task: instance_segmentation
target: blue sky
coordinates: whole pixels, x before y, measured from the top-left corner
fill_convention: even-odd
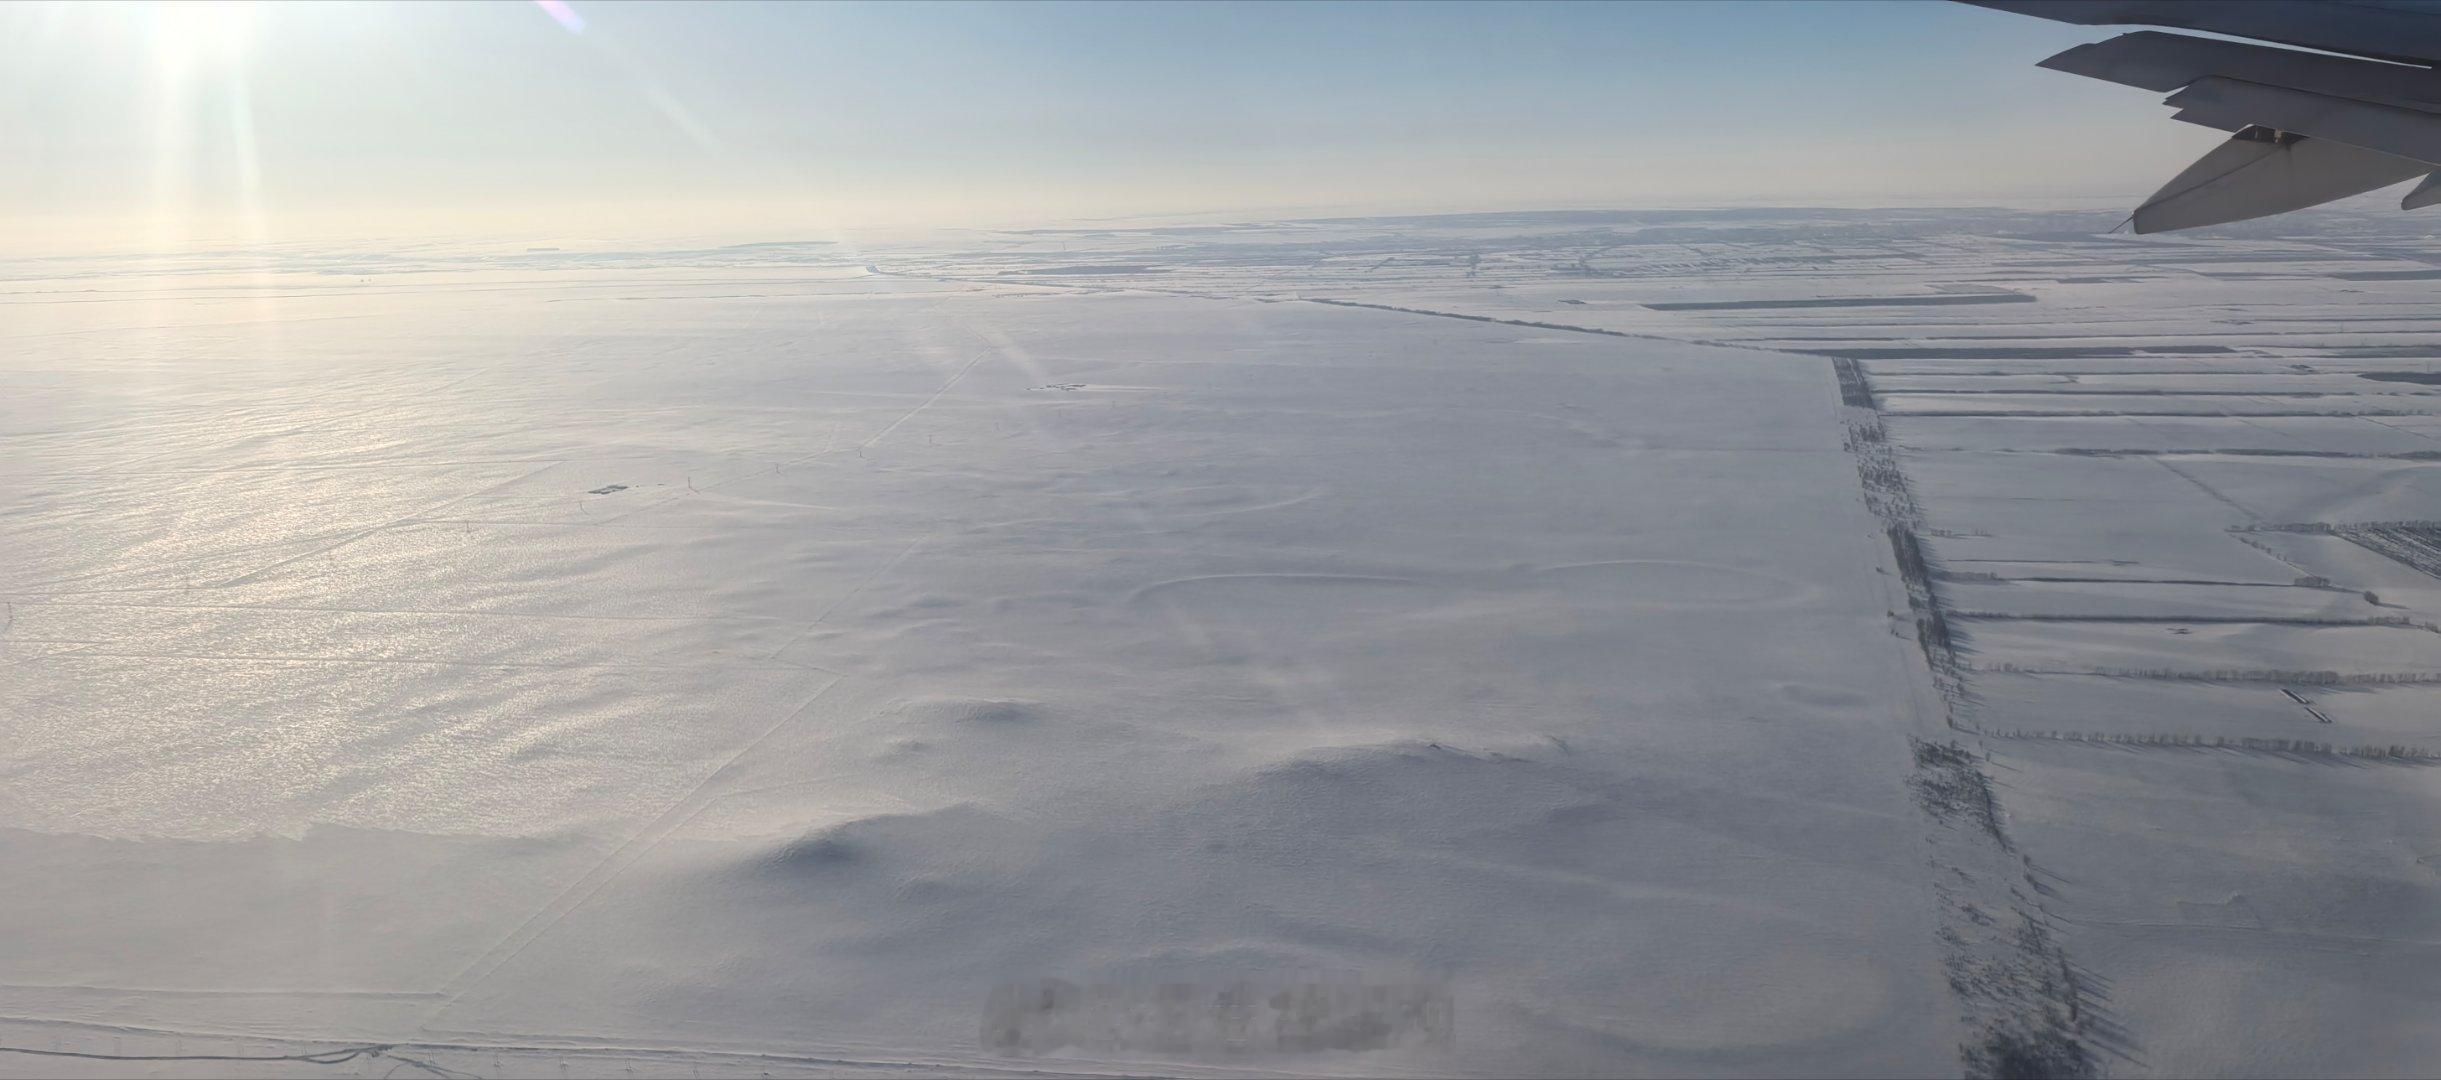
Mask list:
[[[571,229],[589,220],[688,234],[803,221],[842,225],[987,223],[1150,214],[1781,203],[1902,204],[2133,198],[2218,138],[2171,121],[2149,94],[2035,69],[2043,55],[2109,33],[1944,3],[668,4],[567,1],[584,25],[574,34],[535,3],[11,5],[0,9],[0,134],[17,167],[0,178],[11,221],[193,233],[301,234],[330,224]]]

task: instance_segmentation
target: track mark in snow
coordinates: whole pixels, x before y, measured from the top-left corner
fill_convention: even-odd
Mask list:
[[[746,757],[810,710],[840,684],[836,678],[730,756],[674,804],[650,822],[510,934],[452,978],[442,992],[450,998],[433,1015],[446,1012],[450,1004],[507,963],[608,884],[658,842],[719,797],[712,791],[722,778],[731,774]]]
[[[825,607],[811,620],[769,654],[767,660],[775,659],[804,638],[846,604],[856,598],[873,582],[896,567],[931,537],[923,536],[913,541],[893,557],[861,578],[849,591]]]
[[[1554,565],[1534,569],[1535,576],[1571,579],[1569,587],[1606,586],[1623,590],[1629,602],[1641,607],[1688,608],[1778,607],[1798,606],[1820,595],[1820,586],[1746,568],[1695,561],[1652,559],[1625,559]]]
[[[1301,302],[1338,307],[1372,310],[1511,326],[1631,339],[1789,355],[1796,355],[1793,351],[1729,340],[1679,338],[1666,335],[1462,313],[1342,300],[1304,297]]]
[[[2203,481],[2181,469],[2165,458],[2157,456],[2149,459],[2200,490],[2215,500],[2245,516],[2249,522],[2260,522],[2262,518],[2250,509],[2227,496]]]
[[[461,1078],[481,1075],[448,1068],[426,1058],[444,1054],[533,1056],[552,1060],[564,1074],[570,1058],[604,1063],[624,1058],[676,1064],[684,1061],[698,1074],[703,1066],[786,1066],[886,1071],[890,1075],[974,1075],[992,1077],[1142,1076],[1142,1069],[1075,1061],[1076,1068],[1055,1071],[1020,1067],[1015,1063],[980,1063],[906,1052],[895,1058],[855,1057],[781,1051],[768,1052],[630,1043],[580,1036],[517,1034],[498,1041],[393,1041],[322,1040],[320,1046],[282,1054],[131,1054],[0,1045],[0,1054],[96,1061],[143,1062],[290,1062],[314,1065],[341,1065],[367,1058],[387,1059],[443,1077]],[[129,1037],[168,1041],[175,1045],[188,1041],[282,1045],[307,1044],[303,1040],[12,1016],[0,1018],[12,1023],[86,1029],[107,1034],[115,1040]],[[1234,1069],[1228,1075],[1294,1076],[1280,1070]]]
[[[895,420],[879,432],[857,445],[858,452],[870,448],[945,395],[986,359],[994,355],[990,349],[979,352],[962,367],[947,381],[923,401]]]
[[[0,1045],[0,1053],[85,1060],[166,1062],[179,1061],[258,1062],[297,1062],[326,1065],[340,1064],[365,1056],[380,1056],[391,1047],[379,1045],[335,1047],[329,1050],[280,1055],[188,1054],[140,1055],[54,1050]]]
[[[1167,580],[1140,587],[1129,594],[1129,604],[1139,603],[1162,592],[1199,584],[1233,582],[1269,582],[1323,586],[1332,585],[1377,586],[1393,585],[1404,586],[1423,584],[1415,579],[1387,576],[1310,573],[1247,573],[1239,574],[1201,575]]]
[[[250,583],[286,566],[325,554],[364,538],[399,526],[421,520],[433,513],[492,492],[512,486],[548,471],[562,463],[556,461],[530,472],[447,499],[418,511],[378,525],[350,532],[341,539],[329,545],[278,560],[212,587],[227,588]]]

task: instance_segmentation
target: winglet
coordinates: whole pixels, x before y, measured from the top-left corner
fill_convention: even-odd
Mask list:
[[[2410,210],[2441,203],[2441,172],[2427,174],[2424,180],[2401,200],[2401,209]]]
[[[2286,212],[2374,190],[2431,170],[2430,164],[2321,139],[2311,139],[2252,126],[2237,133],[2185,169],[2135,210],[2132,231],[2141,234],[2216,225]],[[2441,201],[2441,189],[2429,182],[2417,192],[2432,188],[2431,201]]]

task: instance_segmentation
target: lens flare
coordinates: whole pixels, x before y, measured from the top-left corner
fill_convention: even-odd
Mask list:
[[[535,0],[535,4],[570,33],[581,34],[585,28],[585,20],[564,0]]]

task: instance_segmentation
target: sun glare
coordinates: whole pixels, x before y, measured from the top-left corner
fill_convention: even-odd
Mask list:
[[[157,64],[169,73],[187,73],[198,69],[231,68],[242,63],[250,49],[261,7],[252,0],[181,0],[151,5],[147,11]]]
[[[203,237],[219,235],[258,245],[269,237],[249,68],[265,5],[247,0],[170,0],[133,9],[137,30],[148,43],[154,72],[151,81],[153,155],[150,241],[156,250],[174,250]]]

